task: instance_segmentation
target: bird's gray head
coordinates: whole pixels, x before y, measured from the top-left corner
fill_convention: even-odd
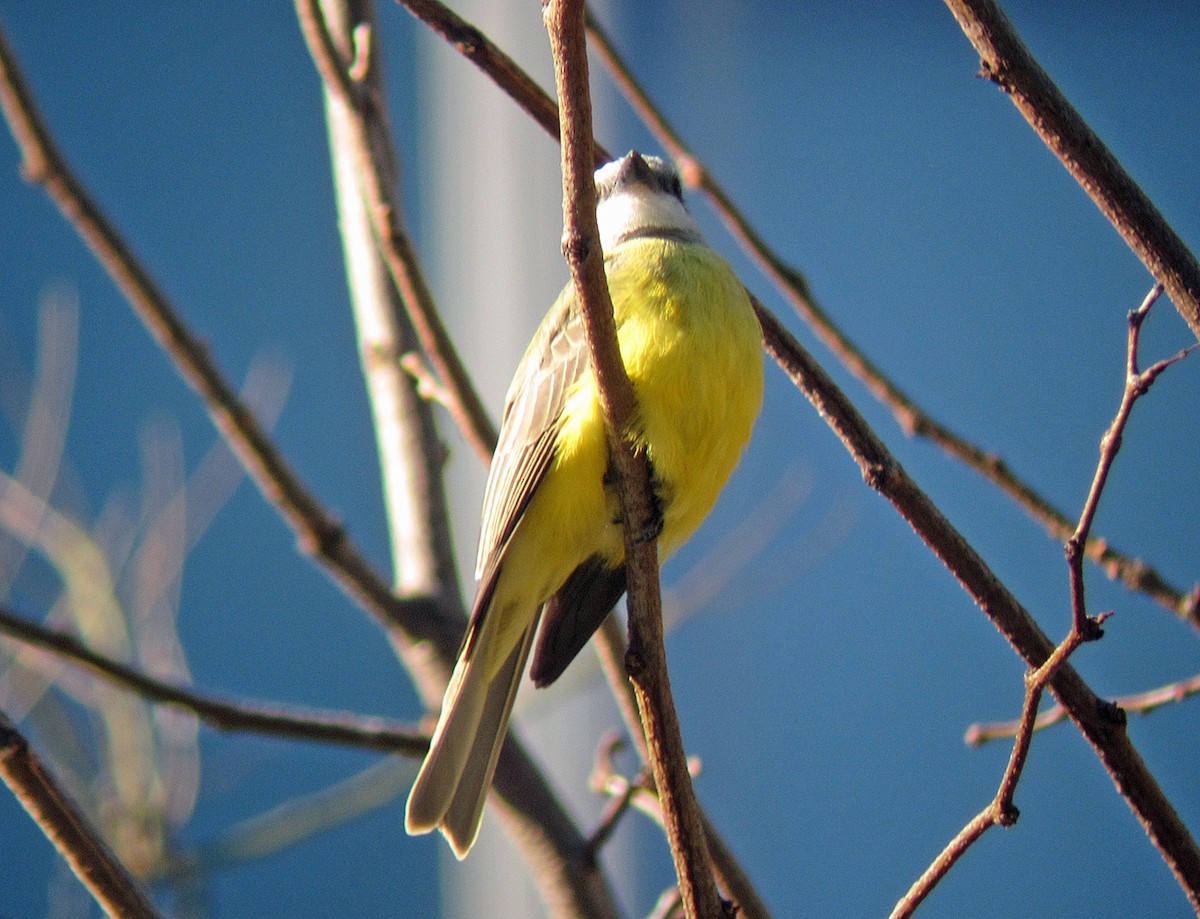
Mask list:
[[[629,239],[646,237],[674,239],[685,242],[698,243],[702,241],[698,226],[683,204],[681,180],[678,173],[670,163],[658,157],[641,155],[635,150],[625,156],[607,163],[595,172],[598,203],[597,213],[602,246],[606,252]]]

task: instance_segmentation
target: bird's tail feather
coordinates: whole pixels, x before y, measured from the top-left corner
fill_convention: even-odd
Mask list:
[[[477,837],[488,792],[490,788],[519,684],[524,671],[534,630],[532,625],[525,633],[489,686],[475,737],[452,801],[439,827],[460,860],[466,856]]]
[[[459,661],[450,682],[428,754],[409,795],[406,811],[406,829],[409,834],[427,833],[436,827],[445,835],[459,860],[465,857],[477,837],[486,800],[518,686],[524,671],[536,623],[531,624],[492,679],[487,679],[486,656],[478,646],[469,659]]]

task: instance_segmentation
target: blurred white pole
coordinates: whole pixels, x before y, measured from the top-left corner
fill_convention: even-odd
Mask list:
[[[484,400],[497,420],[511,375],[536,327],[568,277],[561,251],[562,217],[558,146],[470,63],[433,36],[422,37],[418,53],[421,147],[419,162],[420,230],[437,299]],[[584,814],[583,831],[592,828],[602,803],[586,788],[596,738],[618,723],[598,677],[587,692],[560,690],[535,691],[528,681],[522,686],[514,721],[549,773],[556,790],[575,814]],[[444,916],[460,919],[541,916],[540,900],[512,846],[492,817],[486,815],[479,842],[466,861],[459,865],[445,848],[442,855]],[[506,0],[460,0],[455,11],[498,43],[545,87],[554,86],[548,44],[537,3]],[[466,595],[471,597],[479,517],[485,473],[476,456],[452,438],[449,477],[453,520]],[[613,874],[613,888],[628,887]],[[534,703],[533,717],[522,717]]]

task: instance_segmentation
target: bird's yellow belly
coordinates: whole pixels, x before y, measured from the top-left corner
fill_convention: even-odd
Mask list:
[[[748,440],[762,397],[761,332],[743,287],[725,262],[704,247],[660,240],[626,242],[622,258],[610,262],[608,272],[622,356],[638,402],[634,444],[649,455],[664,516],[659,555],[665,559],[689,537],[712,508]],[[605,482],[609,458],[606,428],[594,378],[589,370],[568,395],[551,465],[527,508],[507,550],[493,603],[501,608],[502,647],[517,641],[536,609],[554,594],[577,566],[597,554],[616,567],[625,557],[617,491]],[[649,252],[631,253],[633,246],[651,247]],[[505,575],[521,571],[520,579]]]

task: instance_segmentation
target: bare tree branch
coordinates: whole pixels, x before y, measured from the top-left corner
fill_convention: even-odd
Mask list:
[[[1041,667],[1056,650],[1035,621],[900,465],[837,386],[770,313],[756,303],[768,349],[834,431],[862,470],[866,482],[888,499],[923,541],[946,566],[1031,668]],[[1200,849],[1127,736],[1123,712],[1096,696],[1073,668],[1064,662],[1047,685],[1096,752],[1113,781],[1195,907],[1200,910]]]
[[[1153,304],[1162,292],[1162,286],[1156,284],[1139,308],[1129,312],[1126,381],[1121,402],[1113,420],[1101,439],[1100,458],[1075,531],[1067,542],[1065,553],[1069,571],[1072,617],[1069,633],[1046,662],[1026,674],[1023,710],[1015,732],[1015,741],[1009,762],[994,798],[984,810],[965,826],[901,900],[891,915],[891,919],[907,919],[966,851],[992,826],[1012,826],[1019,815],[1013,799],[1025,765],[1036,726],[1038,708],[1045,689],[1054,674],[1081,644],[1102,637],[1101,624],[1110,614],[1088,615],[1085,597],[1082,548],[1086,541],[1134,404],[1166,368],[1186,356],[1188,349],[1169,359],[1157,363],[1143,373],[1138,371],[1138,345],[1141,327]]]
[[[1195,335],[1200,339],[1200,263],[1095,132],[1086,123],[1026,48],[1004,13],[993,0],[946,0],[946,4],[982,60],[981,74],[1002,89],[1049,148],[1056,155],[1155,278],[1162,285]]]
[[[26,740],[4,714],[0,711],[0,776],[105,912],[115,919],[156,919],[160,916],[141,887],[118,860],[86,818],[45,768]]]
[[[849,339],[814,298],[804,276],[769,246],[703,163],[694,155],[632,73],[594,17],[588,17],[588,33],[597,52],[630,105],[679,166],[687,183],[705,194],[731,233],[767,278],[771,280],[818,337],[848,371],[861,380],[874,397],[890,409],[898,424],[909,436],[926,438],[1008,494],[1058,541],[1069,538],[1075,523],[1010,469],[1003,459],[968,441],[926,413]],[[1084,552],[1112,578],[1149,597],[1200,629],[1200,590],[1184,592],[1170,584],[1152,565],[1116,550],[1104,538],[1089,537]]]
[[[607,617],[595,636],[595,643],[605,677],[609,683],[628,732],[638,750],[642,762],[647,763],[649,758],[635,693],[625,671],[626,645],[625,634],[614,613]],[[701,805],[699,813],[715,876],[720,886],[743,919],[771,919],[771,913],[750,878]]]
[[[636,400],[619,352],[597,225],[590,95],[582,0],[550,0],[544,11],[552,51],[560,109],[564,203],[564,251],[582,306],[591,358],[609,430],[613,461],[620,485],[628,591],[630,647],[626,656],[626,667],[634,687],[685,909],[690,919],[713,919],[723,914],[689,773],[681,733],[671,696],[664,647],[657,542],[637,537],[654,517],[648,457],[635,453],[625,438],[636,412]]]
[[[1175,704],[1200,693],[1200,675],[1195,675],[1186,679],[1139,693],[1114,698],[1111,703],[1124,712],[1146,715],[1165,705]],[[1015,736],[1019,728],[1019,721],[979,723],[970,725],[965,733],[964,740],[968,745],[977,746],[996,740]],[[1067,720],[1067,714],[1061,705],[1056,705],[1038,715],[1033,730],[1038,731]]]
[[[23,156],[23,175],[44,188],[114,280],[154,338],[170,356],[182,378],[201,396],[214,422],[263,494],[273,503],[296,534],[302,550],[321,561],[341,588],[384,624],[397,625],[421,635],[439,615],[437,604],[429,598],[397,599],[386,582],[379,578],[337,521],[315,499],[268,438],[255,417],[220,372],[200,339],[187,327],[182,318],[72,172],[52,138],[36,106],[5,35],[0,30],[0,105]]]
[[[418,346],[411,315],[406,315],[376,234],[376,214],[385,206],[372,196],[395,194],[397,168],[386,111],[382,62],[370,3],[351,0],[307,0],[297,3],[297,13],[322,78],[338,222],[363,379],[370,404],[389,529],[394,588],[400,596],[437,595],[461,605],[442,470],[444,449],[438,435],[432,406],[421,395],[410,374],[401,365],[402,357]],[[473,434],[465,399],[482,409],[464,373],[458,380],[439,385],[453,418],[462,420],[468,442]],[[431,344],[450,349],[437,366],[463,374],[450,344],[439,340]],[[343,74],[355,89],[354,93],[328,82],[330,71]],[[406,276],[421,278],[420,264],[410,263]],[[414,309],[435,313],[432,302],[425,298]],[[393,208],[389,221],[398,229],[403,221]],[[439,323],[426,319],[424,325],[444,335]],[[365,168],[371,171],[370,180],[361,177]],[[427,294],[423,281],[414,287]]]
[[[379,70],[368,50],[376,44],[372,28],[360,37],[365,65],[354,80],[343,54],[339,53],[316,0],[295,0],[298,17],[326,91],[340,117],[343,131],[342,152],[351,163],[367,216],[378,242],[380,253],[403,302],[421,345],[437,374],[452,417],[467,440],[486,463],[496,443],[496,432],[444,326],[415,252],[402,223],[400,209],[395,198],[395,165],[381,97],[382,89],[374,75]],[[401,354],[384,354],[377,357],[398,361]]]
[[[191,712],[215,728],[226,731],[239,731],[419,756],[424,755],[428,747],[428,736],[419,731],[384,719],[227,700],[169,684],[90,649],[75,637],[34,623],[0,608],[0,632],[27,644],[81,664],[100,676],[152,702],[174,706]]]

